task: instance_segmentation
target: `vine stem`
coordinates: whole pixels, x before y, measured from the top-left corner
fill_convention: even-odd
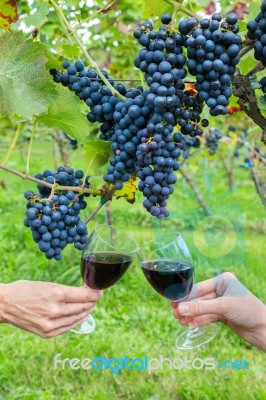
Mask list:
[[[239,57],[243,57],[246,54],[251,50],[254,48],[254,44],[249,44],[251,45],[247,45],[243,47],[239,53]]]
[[[21,178],[22,179],[31,181],[35,183],[40,184],[51,189],[63,191],[65,190],[68,191],[72,191],[81,193],[88,193],[93,195],[94,196],[102,196],[101,190],[94,190],[90,188],[75,187],[69,186],[63,186],[51,184],[49,183],[36,178],[26,173],[22,173],[11,168],[6,166],[7,165],[0,164],[0,169],[2,169]]]
[[[264,157],[254,149],[251,147],[249,145],[247,141],[243,140],[243,138],[241,138],[240,140],[239,138],[239,143],[243,145],[247,148],[250,153],[252,153],[264,163],[266,163],[266,158]]]
[[[177,13],[179,11],[183,12],[183,13],[188,15],[188,16],[197,18],[199,16],[192,11],[188,9],[180,3],[173,0],[163,0],[167,3],[171,5],[175,8],[175,13]]]
[[[18,124],[15,131],[15,136],[14,136],[9,148],[5,157],[2,163],[2,164],[6,164],[8,161],[16,145],[20,132],[21,125],[19,124]]]
[[[26,166],[26,169],[25,174],[27,175],[29,174],[30,166],[30,159],[32,148],[33,141],[35,133],[35,130],[37,123],[38,122],[34,121],[32,130],[31,135],[28,151]]]
[[[91,213],[85,220],[84,223],[87,224],[91,221],[91,220],[99,211],[106,203],[105,204],[101,203],[99,203],[96,207]]]
[[[102,80],[115,96],[120,98],[121,100],[125,100],[127,99],[123,96],[115,89],[114,88],[103,74],[100,69],[98,65],[91,57],[84,46],[79,38],[76,33],[72,28],[70,24],[63,13],[62,9],[57,4],[54,0],[49,0],[49,2],[53,7],[58,16],[59,19],[62,25],[66,28],[66,32],[67,36],[72,36],[74,40],[84,55],[86,59],[89,63],[89,65],[95,69]]]
[[[178,10],[178,8],[175,4],[174,9],[174,10],[172,14],[172,19],[171,24],[173,25],[175,21]]]
[[[259,62],[246,74],[244,75],[247,77],[248,77],[261,71],[265,68],[261,62]]]

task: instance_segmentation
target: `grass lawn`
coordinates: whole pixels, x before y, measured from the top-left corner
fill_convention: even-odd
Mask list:
[[[98,329],[91,335],[80,336],[70,333],[46,340],[4,324],[0,326],[0,400],[83,400],[124,399],[171,400],[225,400],[229,399],[254,400],[266,400],[265,355],[239,338],[226,327],[222,326],[219,335],[209,344],[201,348],[185,352],[177,350],[174,345],[176,336],[184,330],[173,317],[169,303],[150,288],[136,262],[118,284],[106,291],[94,313]],[[152,237],[159,232],[181,230],[190,246],[194,257],[197,282],[227,270],[233,271],[242,282],[266,303],[266,272],[265,268],[266,246],[266,222],[265,211],[257,195],[247,170],[236,167],[236,186],[233,192],[229,193],[226,186],[226,178],[220,164],[210,164],[208,169],[203,168],[202,160],[196,160],[193,166],[193,174],[214,214],[225,227],[221,233],[211,222],[215,220],[206,218],[198,205],[190,188],[180,179],[176,186],[175,193],[169,203],[170,219],[162,222],[155,221],[145,212],[140,201],[132,206],[122,200],[114,201],[112,205],[114,224],[132,233],[140,243]],[[20,279],[51,281],[77,286],[81,285],[79,273],[79,253],[75,249],[67,248],[62,262],[49,261],[38,251],[28,229],[23,226],[25,207],[23,192],[27,189],[34,189],[34,185],[0,170],[0,181],[5,180],[6,189],[0,188],[0,253],[1,257],[0,282],[6,283]],[[63,358],[125,357],[147,357],[189,358],[214,358],[218,362],[242,360],[249,362],[249,370],[215,369],[189,369],[170,370],[166,363],[162,370],[150,373],[146,371],[124,370],[115,375],[110,370],[73,370],[68,366],[64,369],[54,370],[54,356],[60,352]],[[49,142],[35,144],[31,165],[32,174],[53,168],[52,152]],[[234,246],[225,248],[219,259],[208,257],[208,249],[220,249],[227,237],[234,242]],[[25,163],[25,156],[15,151],[8,166],[23,170]],[[104,210],[91,222],[91,227],[104,222]],[[205,248],[197,239],[205,225]],[[73,167],[79,167],[80,154],[73,152]],[[89,210],[97,204],[97,199],[88,198]],[[0,158],[4,157],[4,150],[0,151]]]

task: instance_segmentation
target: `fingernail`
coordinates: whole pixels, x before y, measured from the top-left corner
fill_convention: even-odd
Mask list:
[[[188,313],[189,309],[189,308],[188,306],[184,304],[180,304],[179,307],[179,311],[181,314],[185,314]]]

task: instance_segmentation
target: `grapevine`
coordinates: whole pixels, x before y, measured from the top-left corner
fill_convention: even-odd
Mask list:
[[[219,129],[211,128],[204,132],[209,125],[206,109],[212,117],[236,113],[244,110],[262,129],[265,137],[265,118],[255,102],[255,92],[249,78],[266,66],[266,0],[262,1],[260,11],[254,20],[248,21],[246,37],[239,34],[238,16],[231,12],[223,18],[219,13],[201,19],[180,3],[170,0],[165,1],[174,7],[173,14],[164,13],[158,21],[144,21],[133,31],[133,36],[139,47],[134,57],[134,66],[142,78],[141,85],[133,87],[114,77],[98,66],[77,34],[82,22],[71,25],[61,7],[53,0],[48,0],[58,16],[68,41],[79,48],[82,60],[64,61],[61,68],[52,68],[50,72],[55,84],[59,84],[69,90],[87,105],[87,122],[99,124],[98,139],[110,144],[112,154],[103,176],[104,183],[99,190],[92,191],[89,179],[81,170],[75,171],[68,166],[61,167],[56,171],[47,170],[33,177],[29,177],[29,161],[34,132],[32,134],[25,173],[15,172],[4,165],[0,167],[21,177],[37,182],[37,191],[25,191],[27,212],[24,224],[31,229],[33,238],[48,259],[61,260],[63,249],[72,242],[78,250],[83,250],[88,240],[86,223],[90,217],[83,223],[80,218],[80,211],[86,209],[85,197],[91,194],[101,196],[101,203],[91,215],[95,214],[105,202],[111,199],[116,191],[125,190],[126,183],[138,179],[138,189],[143,195],[143,205],[150,214],[158,218],[168,217],[167,201],[173,192],[180,166],[190,155],[191,148],[199,148],[204,140],[210,155],[215,155],[222,134]],[[254,47],[255,59],[261,62],[244,75],[236,67],[243,56]],[[65,135],[76,149],[78,142],[66,130]],[[179,11],[189,16],[176,24],[175,19]],[[238,99],[238,105],[229,105],[233,90]],[[266,82],[265,77],[259,81],[265,100]],[[103,5],[93,16],[106,11]],[[247,81],[249,85],[247,90],[242,83]],[[88,16],[83,22],[89,22]]]

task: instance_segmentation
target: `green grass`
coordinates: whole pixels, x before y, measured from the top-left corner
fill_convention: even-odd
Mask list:
[[[107,290],[98,305],[94,314],[97,321],[97,329],[92,335],[80,336],[70,333],[49,340],[45,340],[7,325],[0,326],[0,399],[9,400],[69,400],[101,399],[194,400],[225,400],[229,399],[258,400],[266,399],[265,382],[265,357],[262,352],[246,343],[224,326],[217,337],[205,347],[185,352],[177,351],[173,343],[178,334],[184,330],[173,317],[169,304],[149,287],[136,262],[117,285]],[[209,258],[202,254],[194,239],[195,227],[206,220],[190,189],[180,179],[169,204],[171,219],[157,224],[143,209],[140,201],[132,206],[121,200],[112,202],[114,223],[132,233],[141,244],[159,232],[180,229],[190,246],[195,260],[197,281],[208,278],[223,271],[232,270],[245,285],[265,302],[266,298],[265,245],[265,211],[256,193],[248,171],[236,168],[237,184],[232,194],[227,191],[225,176],[217,163],[216,172],[210,164],[209,171],[203,171],[202,161],[196,159],[193,172],[204,195],[215,214],[232,223],[236,234],[236,243],[233,250],[219,259]],[[24,190],[35,187],[30,183],[19,179],[0,170],[0,181],[4,179],[8,188],[0,190],[0,243],[1,265],[0,282],[9,282],[19,279],[52,281],[79,286],[81,282],[79,275],[79,253],[72,248],[66,249],[63,262],[47,261],[32,242],[30,233],[22,224],[25,211]],[[218,361],[244,359],[249,362],[250,370],[246,371],[216,369],[212,370],[170,370],[166,364],[164,369],[150,374],[146,371],[124,370],[115,375],[109,370],[97,371],[73,370],[68,367],[64,370],[54,370],[54,358],[57,353],[62,353],[62,358],[122,357],[126,355],[131,358],[148,356],[153,357],[183,358],[187,355],[188,359],[213,357]],[[35,144],[31,165],[32,175],[53,166],[52,153],[49,142]],[[23,170],[25,163],[25,157],[15,153],[9,166]],[[221,244],[215,230],[206,232],[206,241],[211,246]],[[91,224],[91,229],[95,224],[105,222],[103,210]],[[80,153],[73,153],[73,166],[79,167]],[[91,210],[97,203],[97,199],[91,198],[88,206]],[[229,233],[225,227],[224,238]]]

